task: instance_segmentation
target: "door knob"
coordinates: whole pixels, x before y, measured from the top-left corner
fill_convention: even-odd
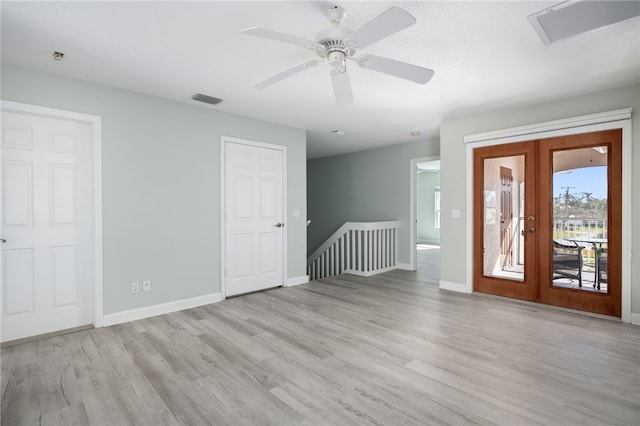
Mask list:
[[[530,216],[526,219],[530,222],[534,222],[535,221],[535,217],[534,216]]]
[[[535,228],[531,227],[527,227],[529,228],[526,228],[521,231],[521,235],[525,236],[525,233],[533,233],[535,232]]]
[[[274,226],[278,228],[284,227],[284,223],[278,223]]]
[[[6,239],[2,238],[0,238],[0,243],[5,243],[8,241]]]

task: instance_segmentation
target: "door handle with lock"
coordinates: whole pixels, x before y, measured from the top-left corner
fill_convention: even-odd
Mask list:
[[[274,225],[275,227],[279,228],[284,227],[284,223],[278,223]]]
[[[521,231],[521,235],[525,236],[525,233],[533,233],[535,232],[535,228],[533,227],[530,227],[526,228]]]

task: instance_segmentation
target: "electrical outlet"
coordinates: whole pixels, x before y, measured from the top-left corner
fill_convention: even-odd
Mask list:
[[[131,292],[134,293],[139,293],[140,291],[140,285],[139,281],[133,281],[135,282],[131,282]]]
[[[142,288],[144,292],[152,291],[151,290],[151,280],[143,280],[143,286]]]

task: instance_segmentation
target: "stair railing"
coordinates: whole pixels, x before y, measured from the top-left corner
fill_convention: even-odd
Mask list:
[[[397,254],[399,221],[383,221],[381,222],[347,222],[341,227],[307,259],[308,266],[307,270],[310,280],[314,280],[346,273],[363,276],[370,276],[397,268]]]

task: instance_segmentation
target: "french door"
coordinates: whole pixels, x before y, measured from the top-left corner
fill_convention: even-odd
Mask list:
[[[481,292],[621,317],[621,231],[622,131],[617,129],[479,148],[474,150],[474,290]]]

